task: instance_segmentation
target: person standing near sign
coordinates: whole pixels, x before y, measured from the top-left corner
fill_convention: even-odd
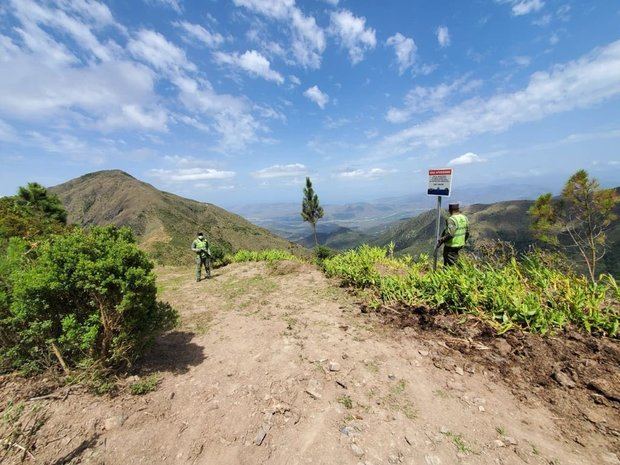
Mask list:
[[[444,262],[444,266],[450,266],[456,263],[460,251],[465,245],[469,237],[469,222],[466,216],[460,212],[459,204],[449,204],[449,216],[446,221],[446,226],[437,244],[437,248],[444,244],[443,254]]]

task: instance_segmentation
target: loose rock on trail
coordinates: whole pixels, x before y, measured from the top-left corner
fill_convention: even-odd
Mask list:
[[[589,366],[605,366],[604,354],[614,360],[617,343],[606,340],[593,357],[580,356],[579,362],[547,363],[553,351],[534,345],[534,339],[514,337],[494,339],[463,334],[448,327],[439,328],[378,313],[362,313],[356,299],[328,279],[314,266],[294,262],[234,264],[215,271],[212,280],[195,283],[190,268],[162,268],[157,271],[162,294],[181,314],[180,328],[161,337],[135,373],[141,380],[153,374],[159,378],[157,390],[137,397],[125,386],[114,396],[96,396],[76,387],[41,393],[46,380],[26,381],[12,377],[0,378],[1,408],[6,409],[9,401],[25,401],[24,414],[30,414],[35,404],[42,424],[20,437],[25,443],[0,452],[6,463],[68,464],[73,463],[117,465],[132,463],[159,464],[409,464],[413,465],[468,464],[619,464],[618,368],[606,368],[596,380],[583,377]],[[573,394],[581,402],[578,411],[567,399]],[[538,371],[526,369],[524,363],[541,367]],[[547,387],[537,379],[543,372],[547,383]],[[569,347],[589,343],[571,340]]]

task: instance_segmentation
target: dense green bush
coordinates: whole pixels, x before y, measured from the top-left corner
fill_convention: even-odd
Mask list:
[[[542,252],[532,251],[518,260],[514,256],[505,262],[481,262],[464,256],[458,266],[440,268],[433,273],[429,258],[424,256],[415,262],[409,257],[389,258],[385,249],[375,247],[364,246],[324,261],[324,267],[328,275],[339,277],[345,285],[371,289],[379,302],[394,302],[412,306],[422,305],[457,313],[473,313],[489,320],[502,332],[517,327],[540,333],[552,332],[571,324],[588,332],[617,336],[620,323],[620,301],[617,283],[613,277],[607,275],[597,283],[593,283],[585,277],[553,266],[554,261]]]
[[[2,371],[13,369],[39,370],[56,363],[53,347],[57,348],[67,365],[78,366],[96,364],[106,367],[116,367],[129,364],[140,355],[158,333],[172,327],[176,322],[177,314],[169,305],[157,301],[155,277],[152,271],[153,266],[144,252],[138,249],[131,231],[127,228],[101,227],[87,231],[76,229],[64,235],[56,235],[41,243],[36,250],[36,260],[25,254],[27,244],[17,239],[11,240],[6,253],[0,261],[0,367]]]

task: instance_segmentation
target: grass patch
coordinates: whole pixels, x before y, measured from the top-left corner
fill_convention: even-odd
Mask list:
[[[350,396],[346,395],[343,395],[336,400],[347,409],[352,409],[353,407],[353,402]]]
[[[464,440],[462,435],[447,431],[447,433],[442,433],[451,439],[453,443],[456,447],[459,452],[465,454],[472,453],[474,452]]]
[[[234,263],[249,262],[258,262],[265,261],[269,262],[287,260],[295,261],[299,259],[289,252],[284,250],[272,249],[259,251],[241,250],[230,257],[230,262]]]
[[[130,392],[134,395],[143,395],[147,394],[156,390],[160,380],[159,375],[153,374],[145,378],[139,380],[133,383],[129,386]]]

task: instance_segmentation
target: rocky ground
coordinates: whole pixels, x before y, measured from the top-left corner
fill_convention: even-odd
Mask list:
[[[24,380],[13,377],[0,378],[0,404],[4,434],[12,433],[10,445],[0,449],[0,463],[169,464],[394,464],[427,465],[450,464],[619,464],[620,404],[617,343],[574,335],[561,339],[516,335],[495,339],[481,323],[404,309],[389,309],[368,313],[350,293],[326,279],[318,269],[306,264],[283,262],[274,264],[235,264],[216,271],[212,280],[194,283],[191,268],[161,268],[158,272],[162,296],[177,308],[183,318],[179,329],[162,337],[132,377],[120,381],[116,395],[95,395],[82,388],[55,385],[48,379]],[[157,388],[140,396],[130,386],[143,385],[156,379]]]

